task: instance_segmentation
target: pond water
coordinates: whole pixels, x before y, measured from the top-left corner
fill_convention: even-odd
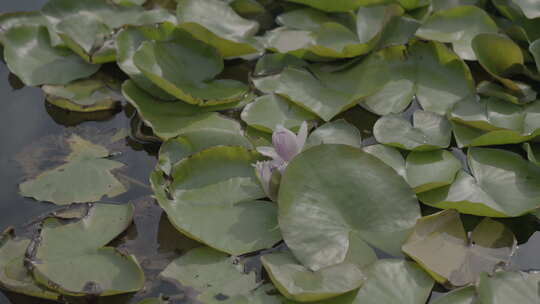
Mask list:
[[[2,107],[0,114],[0,188],[0,231],[12,226],[21,230],[36,217],[55,208],[54,204],[42,203],[21,196],[18,192],[18,185],[38,169],[54,167],[65,152],[57,143],[68,135],[75,134],[97,141],[121,134],[120,141],[111,148],[116,160],[127,164],[126,169],[120,172],[119,178],[129,187],[129,191],[111,200],[120,203],[133,202],[136,207],[135,224],[115,242],[137,256],[146,273],[148,283],[144,290],[138,294],[100,299],[95,303],[135,303],[143,298],[160,294],[179,293],[177,287],[166,282],[152,280],[167,264],[187,250],[200,245],[196,242],[182,237],[173,227],[152,198],[147,179],[156,162],[157,145],[138,141],[131,133],[132,126],[136,123],[133,109],[125,105],[117,111],[96,116],[68,113],[46,103],[42,91],[38,88],[23,87],[2,62],[0,66],[0,96]],[[540,228],[536,219],[525,217],[503,221],[514,230],[521,244],[514,257],[513,267],[524,270],[540,269]],[[0,12],[27,11],[39,9],[47,0],[19,0],[15,1],[1,1]],[[35,304],[37,299],[0,291],[0,304]],[[363,111],[350,111],[347,115],[368,115]],[[361,120],[372,125],[375,117]],[[432,299],[436,298],[443,293],[434,291]],[[357,125],[360,129],[369,130],[365,125]],[[344,117],[354,124],[354,117]],[[40,304],[52,303],[39,299]]]

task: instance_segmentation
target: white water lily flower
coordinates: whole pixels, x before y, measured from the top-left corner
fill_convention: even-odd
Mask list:
[[[267,196],[273,200],[275,200],[275,194],[272,188],[272,179],[275,172],[283,173],[289,162],[297,155],[302,152],[304,146],[307,138],[307,123],[303,122],[299,130],[298,135],[281,125],[277,125],[272,135],[272,139],[273,147],[258,147],[257,151],[263,155],[271,158],[271,161],[261,161],[254,164],[256,170],[256,174]]]

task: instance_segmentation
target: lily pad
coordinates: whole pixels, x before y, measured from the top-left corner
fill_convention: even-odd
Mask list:
[[[64,85],[74,80],[88,77],[93,74],[99,69],[99,65],[92,65],[85,62],[77,55],[67,49],[52,47],[47,28],[42,26],[23,25],[12,28],[3,34],[4,52],[4,57],[10,70],[20,78],[26,86],[35,86],[45,84],[53,84]]]
[[[458,172],[461,168],[461,163],[451,152],[444,150],[438,150],[440,151],[418,152],[411,152],[406,159],[406,179],[410,186],[418,193],[427,191],[452,184]]]
[[[15,237],[12,231],[6,231],[0,235],[0,287],[4,288],[11,291],[31,296],[46,299],[57,300],[61,295],[36,283],[27,269],[24,265],[24,260],[26,251],[31,240],[26,239],[20,239]]]
[[[226,2],[218,0],[178,0],[177,15],[178,23],[179,27],[189,32],[196,38],[216,48],[223,57],[227,58],[244,56],[261,52],[261,45],[254,37],[259,29],[259,24],[254,21],[242,18]]]
[[[446,210],[423,218],[418,221],[414,231],[402,248],[404,252],[417,262],[439,283],[452,287],[459,287],[474,284],[479,280],[482,273],[493,273],[500,267],[508,264],[517,243],[512,231],[507,228],[503,224],[487,218],[478,224],[468,237],[458,212],[454,210]],[[441,264],[441,260],[446,261]]]
[[[530,85],[516,81],[513,82],[520,87],[520,91],[516,92],[492,82],[486,81],[482,81],[477,87],[478,94],[489,97],[493,97],[507,101],[516,104],[525,104],[536,100],[537,93]]]
[[[65,158],[66,164],[60,166],[44,172],[39,175],[35,178],[24,182],[19,186],[21,194],[24,196],[31,197],[39,201],[45,201],[54,203],[60,205],[64,205],[76,202],[92,202],[100,200],[103,196],[114,197],[126,191],[126,189],[116,178],[110,171],[120,168],[124,166],[122,163],[108,159],[110,152],[103,146],[92,143],[76,135],[72,135],[67,141],[71,150],[70,154]]]
[[[368,146],[363,148],[363,151],[372,155],[380,160],[392,168],[401,176],[406,179],[405,159],[398,149],[388,146],[379,144]]]
[[[204,129],[228,130],[240,133],[242,128],[239,123],[220,114],[212,112],[213,107],[200,107],[180,101],[166,101],[155,98],[136,86],[133,81],[129,80],[122,85],[122,92],[130,104],[134,106],[146,124],[151,127],[156,135],[164,140],[173,138],[188,132]]]
[[[459,147],[495,145],[519,143],[533,139],[540,134],[540,102],[536,101],[522,106],[513,104],[507,102],[496,98],[480,99],[476,97],[472,97],[462,100],[457,104],[449,115],[450,120],[453,122],[453,130]]]
[[[462,213],[482,216],[499,217],[515,217],[532,211],[540,207],[540,168],[530,162],[523,159],[517,154],[504,150],[481,148],[470,148],[468,152],[468,162],[471,174],[461,170],[452,185],[421,193],[417,196],[424,203],[441,209],[455,209]]]
[[[475,6],[457,6],[444,10],[439,10],[429,17],[418,30],[416,34],[420,38],[448,43],[452,43],[454,51],[464,60],[477,60],[471,45],[472,38],[481,33],[497,33],[498,27],[488,14],[480,8]]]
[[[103,296],[134,292],[142,288],[144,283],[144,275],[135,258],[112,247],[103,247],[123,231],[131,224],[133,215],[133,208],[132,204],[120,205],[98,204],[77,205],[44,219],[41,225],[39,236],[34,239],[30,245],[31,250],[27,255],[27,260],[30,265],[32,273],[37,282],[65,295],[78,296]]]
[[[197,294],[196,299],[203,303],[222,303],[222,301],[238,296],[246,296],[260,285],[256,281],[256,276],[254,272],[244,273],[240,265],[234,262],[234,258],[232,258],[223,253],[219,252],[207,247],[202,247],[191,250],[181,257],[177,259],[167,266],[160,276],[177,282],[183,286],[192,288]]]
[[[291,252],[279,252],[262,255],[261,260],[263,265],[273,282],[280,292],[289,299],[301,302],[310,302],[333,298],[344,293],[357,289],[366,279],[361,269],[373,263],[377,259],[373,250],[365,242],[358,238],[352,238],[351,245],[344,262],[338,264],[323,268],[317,271],[312,271],[301,265]]]
[[[325,0],[286,0],[288,1],[307,5],[323,11],[332,12],[345,12],[355,10],[360,7],[370,5],[383,4],[389,2],[386,0],[338,0],[331,3]]]
[[[540,166],[540,147],[538,144],[526,143],[524,144],[524,148],[527,154],[528,159],[532,162],[539,166]]]
[[[457,289],[446,294],[442,297],[435,300],[432,304],[479,304],[477,298],[476,291],[474,287],[467,287],[463,288]]]
[[[360,148],[362,144],[362,139],[360,131],[354,126],[343,119],[339,119],[331,122],[326,123],[319,127],[308,136],[304,150],[305,149],[322,144],[343,144],[355,147]]]
[[[283,26],[266,33],[264,39],[266,48],[276,52],[292,54],[301,58],[313,59],[317,57],[340,58],[349,58],[358,56],[369,52],[377,45],[384,31],[385,26],[393,17],[403,14],[403,10],[397,5],[361,7],[356,13],[356,30],[352,30],[340,20],[316,10],[307,8],[290,11],[278,16],[276,21]]]
[[[540,17],[540,3],[537,2],[532,0],[512,0],[523,12],[527,18],[532,19]]]
[[[48,27],[47,21],[40,12],[36,11],[37,12],[26,12],[4,13],[0,14],[0,44],[4,44],[3,40],[3,36],[5,32],[14,27],[23,25],[42,26]],[[52,46],[59,46],[62,42],[60,37],[53,31],[49,30],[49,34]]]
[[[534,304],[538,302],[540,291],[540,272],[534,272],[528,273],[524,272],[500,272],[490,276],[484,274],[481,279],[478,289],[479,293],[479,297],[482,304],[496,304],[511,303]]]
[[[294,158],[288,165],[282,178],[279,194],[279,224],[285,241],[298,260],[308,268],[314,271],[343,262],[350,246],[350,238],[358,237],[387,252],[399,255],[400,246],[410,231],[419,215],[419,207],[414,194],[403,178],[383,162],[359,149],[345,145],[320,145],[305,151]]]
[[[88,79],[74,81],[66,85],[43,85],[41,89],[45,92],[47,101],[52,104],[59,107],[70,111],[81,112],[91,112],[111,110],[119,106],[122,96],[119,91],[119,84],[113,79],[108,79],[106,75],[99,75],[101,76],[92,77]]]
[[[168,182],[160,172],[154,172],[151,177],[151,181],[153,189],[160,205],[166,212],[172,224],[181,232],[189,237],[206,244],[218,250],[235,255],[243,254],[271,247],[282,239],[277,226],[277,210],[276,205],[269,202],[255,200],[266,196],[257,180],[252,164],[262,159],[260,155],[243,147],[235,147],[219,146],[207,149],[182,160],[174,166],[170,178],[173,182]],[[210,222],[200,220],[203,218],[213,218]]]
[[[176,29],[170,41],[143,41],[133,57],[133,62],[138,69],[156,85],[168,93],[186,102],[202,106],[230,103],[240,101],[248,94],[249,88],[244,83],[234,80],[213,79],[224,69],[223,59],[216,49],[196,39],[187,32]]]
[[[259,97],[252,102],[245,106],[241,114],[241,119],[253,128],[270,133],[274,130],[277,125],[282,125],[287,128],[292,129],[298,129],[303,121],[315,120],[316,116],[294,104],[282,97],[273,94]]]
[[[451,125],[445,117],[432,112],[418,110],[413,113],[412,124],[402,117],[398,115],[394,114],[382,117],[375,124],[373,128],[373,133],[378,142],[384,144],[407,150],[420,151],[426,151],[435,150],[448,147],[451,141]]]
[[[116,5],[104,0],[81,0],[77,1],[65,0],[50,0],[41,10],[51,27],[62,39],[66,45],[88,62],[93,63],[102,63],[116,61],[116,52],[114,44],[114,33],[124,25],[135,25],[152,24],[167,21],[174,21],[174,16],[167,11],[162,9],[146,10],[139,6],[126,6]]]
[[[365,273],[368,279],[360,289],[354,299],[353,304],[393,304],[397,303],[406,304],[424,304],[428,299],[432,289],[434,282],[417,264],[406,260],[384,259],[376,262],[366,269]]]

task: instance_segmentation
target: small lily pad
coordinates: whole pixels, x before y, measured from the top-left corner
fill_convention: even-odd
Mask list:
[[[360,131],[354,126],[343,119],[339,119],[331,122],[326,123],[319,127],[308,136],[304,150],[305,149],[322,144],[343,144],[355,147],[360,148],[362,144],[362,139]]]
[[[146,124],[151,127],[156,135],[164,140],[170,139],[191,131],[195,131],[201,129],[217,129],[233,131],[240,133],[242,128],[239,123],[220,114],[211,111],[214,107],[199,107],[179,100],[173,101],[166,101],[155,98],[136,86],[133,81],[129,80],[122,85],[122,92],[124,96],[137,110],[139,114]]]
[[[244,56],[261,52],[261,45],[254,37],[259,29],[259,24],[254,21],[242,18],[226,2],[218,0],[178,0],[177,15],[178,23],[179,27],[189,32],[196,38],[216,48],[223,57],[227,58]]]
[[[411,152],[406,159],[406,171],[407,181],[412,188],[418,193],[431,190],[440,187],[450,185],[455,179],[457,173],[461,168],[461,163],[451,152],[444,150],[438,150],[440,151],[418,152]]]
[[[121,205],[99,204],[73,205],[76,210],[75,215],[70,208],[65,210],[68,220],[62,211],[43,220],[39,236],[33,239],[27,259],[34,277],[39,283],[65,295],[78,296],[103,296],[134,292],[142,288],[144,283],[144,275],[135,258],[112,247],[103,247],[123,231],[131,224],[133,215],[133,208],[131,204]]]
[[[277,125],[282,125],[287,128],[292,129],[298,129],[303,121],[307,121],[316,119],[315,115],[301,108],[282,97],[273,94],[271,95],[265,95],[257,98],[252,102],[245,106],[241,114],[242,120],[252,127],[261,131],[271,133]]]
[[[432,304],[479,304],[477,298],[476,291],[474,287],[466,287],[464,288],[456,289],[435,300]]]
[[[398,149],[396,148],[380,144],[368,146],[363,148],[363,151],[372,155],[380,160],[395,170],[398,174],[404,178],[406,178],[405,159]]]
[[[491,276],[484,274],[481,279],[478,289],[479,293],[479,298],[482,304],[498,304],[509,303],[532,304],[538,303],[540,291],[540,272],[534,272],[528,273],[524,272],[499,272]]]
[[[24,182],[19,186],[21,194],[24,196],[31,197],[39,201],[45,201],[54,203],[60,205],[64,205],[76,202],[92,202],[100,200],[103,196],[114,197],[126,191],[126,188],[116,178],[110,171],[120,168],[124,166],[122,163],[108,159],[109,151],[103,146],[92,143],[76,135],[72,135],[67,141],[72,152],[65,158],[66,164],[65,164],[42,173],[35,178]]]
[[[461,170],[451,185],[418,194],[419,199],[424,203],[441,209],[455,209],[462,213],[484,216],[497,217],[515,217],[532,211],[540,207],[540,168],[512,152],[503,150],[482,148],[469,148],[468,153],[468,162],[471,174]]]
[[[27,25],[12,28],[3,34],[4,52],[4,57],[9,68],[16,75],[28,86],[35,86],[45,84],[53,84],[64,85],[74,80],[88,77],[93,74],[99,69],[99,65],[92,65],[85,62],[76,54],[67,49],[52,47],[47,28],[43,26]]]
[[[255,176],[255,171],[252,164],[263,158],[257,153],[238,146],[218,146],[204,150],[180,161],[173,167],[169,183],[159,171],[154,172],[151,177],[152,186],[160,206],[164,209],[173,225],[181,232],[189,237],[206,244],[216,249],[230,254],[239,255],[271,247],[282,239],[277,224],[277,210],[276,205],[269,202],[256,200],[266,197]],[[199,220],[202,218],[213,218],[211,222]]]
[[[378,142],[403,149],[417,151],[428,151],[449,147],[451,139],[451,125],[445,117],[432,112],[417,110],[413,115],[413,119],[412,124],[405,119],[398,115],[394,114],[382,117],[376,123],[373,128],[374,135]]]
[[[298,260],[308,268],[314,271],[343,262],[348,251],[351,237],[358,237],[383,250],[395,254],[400,254],[400,246],[410,231],[419,216],[419,207],[414,194],[405,180],[391,168],[378,159],[354,147],[343,145],[320,145],[309,149],[296,156],[289,164],[282,177],[278,199],[280,228],[285,241]]]
[[[439,10],[429,17],[418,30],[416,35],[424,39],[439,41],[439,42],[452,43],[454,51],[464,60],[476,60],[475,54],[471,46],[471,42],[474,37],[481,33],[497,33],[498,27],[488,14],[480,8],[475,6],[458,6],[443,10]]]
[[[419,220],[413,232],[402,248],[405,253],[420,264],[437,282],[452,287],[459,287],[474,284],[479,280],[482,273],[493,273],[500,267],[508,264],[517,243],[512,231],[507,228],[503,224],[487,218],[478,224],[468,237],[458,212],[454,210],[446,210],[423,218]],[[446,261],[441,264],[441,260]]]

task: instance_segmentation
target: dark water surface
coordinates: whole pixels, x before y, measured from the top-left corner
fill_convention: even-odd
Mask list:
[[[157,145],[141,142],[129,134],[133,123],[133,110],[126,106],[115,113],[108,113],[97,115],[84,115],[66,112],[46,103],[42,91],[38,88],[22,87],[20,83],[8,70],[4,63],[0,64],[0,231],[12,226],[20,230],[34,218],[55,208],[53,204],[39,202],[20,196],[18,192],[18,184],[39,171],[57,166],[66,152],[61,143],[69,135],[76,134],[95,142],[104,143],[113,135],[125,133],[118,142],[107,147],[118,154],[114,159],[126,164],[126,168],[121,171],[119,177],[130,189],[122,195],[108,200],[121,203],[132,202],[136,205],[135,223],[115,243],[136,255],[145,271],[148,283],[143,291],[135,295],[104,298],[91,303],[114,304],[136,303],[141,299],[160,294],[182,294],[181,290],[172,284],[154,279],[168,263],[185,251],[200,244],[183,237],[175,230],[152,198],[147,179],[156,162]],[[513,268],[525,270],[535,269],[540,271],[540,235],[538,222],[530,217],[526,220],[522,218],[505,221],[512,228],[522,243],[513,260]],[[0,0],[0,12],[27,11],[38,10],[47,0]],[[51,302],[0,291],[0,304],[47,304]],[[356,110],[344,115],[366,115]],[[432,299],[442,294],[434,291]],[[366,120],[373,121],[376,117],[370,117]]]

